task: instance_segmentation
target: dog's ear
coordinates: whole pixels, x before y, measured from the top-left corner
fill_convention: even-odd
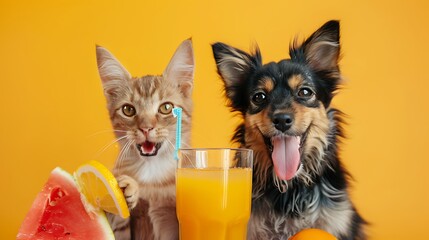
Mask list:
[[[259,49],[256,44],[252,55],[223,43],[218,43],[212,44],[212,49],[217,66],[218,72],[224,82],[226,95],[231,101],[231,107],[237,110],[242,110],[244,102],[247,99],[242,97],[245,91],[242,87],[246,82],[250,74],[258,67],[262,65],[262,58]]]
[[[316,31],[298,48],[295,47],[291,49],[291,55],[292,59],[302,57],[304,57],[307,63],[313,70],[318,71],[338,71],[338,63],[340,55],[340,26],[339,21],[331,20],[326,23]]]
[[[326,23],[316,31],[299,47],[295,40],[293,47],[290,48],[290,53],[292,61],[299,62],[308,65],[316,74],[320,80],[317,82],[318,88],[318,97],[323,103],[327,107],[330,103],[339,84],[342,78],[340,72],[338,64],[340,56],[340,25],[338,21],[333,20]]]

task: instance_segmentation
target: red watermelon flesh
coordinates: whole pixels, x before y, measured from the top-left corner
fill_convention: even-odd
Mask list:
[[[86,211],[76,184],[72,176],[67,172],[59,168],[55,168],[52,172],[47,182],[33,203],[31,208],[23,222],[17,236],[17,240],[32,239],[53,239],[57,240],[80,239],[115,239],[105,216],[104,212],[89,213]]]

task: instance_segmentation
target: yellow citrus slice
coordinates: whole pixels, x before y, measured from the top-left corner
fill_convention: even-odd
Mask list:
[[[96,161],[90,161],[90,162],[79,167],[74,174],[78,186],[80,191],[86,199],[92,206],[84,206],[90,211],[101,209],[107,212],[119,215],[123,218],[129,217],[130,213],[123,193],[119,186],[117,181],[113,174],[102,164]],[[96,209],[91,209],[92,207]]]

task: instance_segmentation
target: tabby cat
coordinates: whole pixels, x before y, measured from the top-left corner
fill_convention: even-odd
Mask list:
[[[182,107],[182,147],[189,147],[191,124],[192,104],[191,95],[193,86],[194,66],[194,56],[191,38],[183,42],[177,49],[162,75],[149,75],[141,77],[133,77],[108,50],[100,46],[96,47],[97,62],[112,125],[121,149],[114,167],[113,172],[124,192],[132,216],[128,219],[123,219],[118,216],[110,215],[108,217],[116,238],[120,240],[127,239],[154,239],[167,240],[178,239],[178,223],[176,215],[175,184],[175,177],[176,161],[173,156],[174,152],[176,118],[172,114],[173,107]]]

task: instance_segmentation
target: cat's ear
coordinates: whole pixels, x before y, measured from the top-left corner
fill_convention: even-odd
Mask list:
[[[122,81],[124,80],[131,79],[131,75],[111,53],[105,48],[100,46],[96,46],[96,51],[97,63],[100,77],[103,83],[103,85],[111,81],[118,80]]]
[[[163,74],[163,77],[171,81],[177,82],[181,91],[186,97],[190,95],[193,87],[194,69],[195,64],[194,61],[194,54],[193,47],[191,39],[187,39],[181,43],[175,52]]]

